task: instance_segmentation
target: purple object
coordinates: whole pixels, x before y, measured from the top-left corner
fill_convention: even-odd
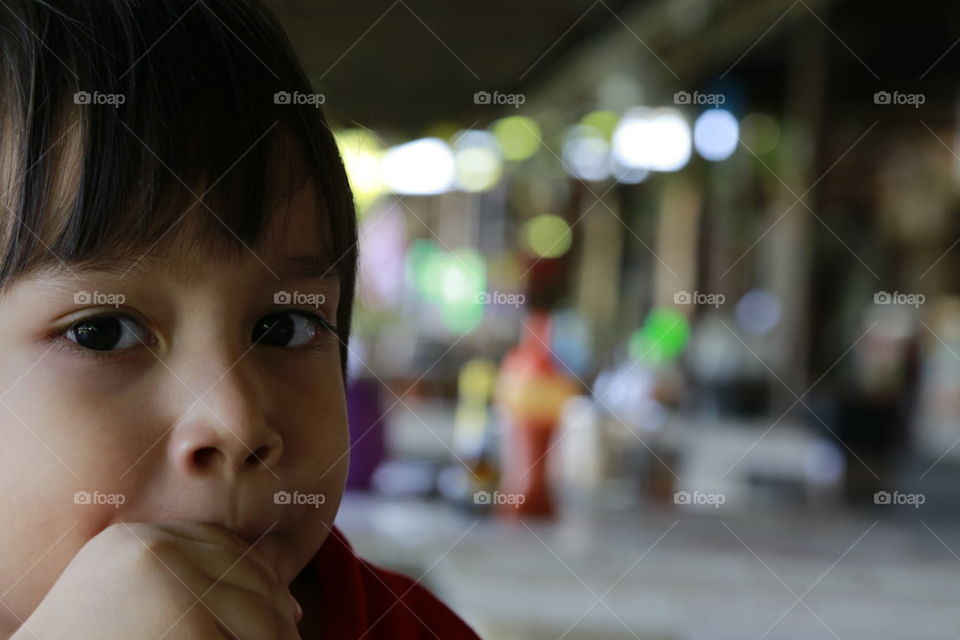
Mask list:
[[[371,487],[371,476],[386,456],[385,421],[380,396],[380,383],[373,378],[352,378],[347,389],[347,409],[351,448],[349,473],[346,488],[356,490],[369,491]]]

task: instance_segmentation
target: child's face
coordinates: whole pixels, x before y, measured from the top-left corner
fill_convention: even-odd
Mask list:
[[[213,261],[175,249],[163,264],[174,272],[84,273],[36,274],[14,284],[0,300],[0,435],[0,511],[0,603],[0,619],[26,618],[81,546],[111,523],[187,519],[221,524],[253,542],[269,528],[270,532],[258,545],[289,583],[321,545],[336,513],[346,476],[348,445],[345,403],[337,337],[307,315],[311,313],[335,325],[338,293],[336,278],[282,274],[284,258],[316,254],[319,244],[312,187],[292,199],[289,224],[284,231],[275,221],[266,245],[238,263]],[[274,294],[281,291],[324,296],[319,309],[299,299],[275,304]],[[125,297],[118,309],[109,301],[74,302],[81,291]],[[114,314],[68,333],[77,320]],[[289,492],[291,501],[274,500],[277,491]]]

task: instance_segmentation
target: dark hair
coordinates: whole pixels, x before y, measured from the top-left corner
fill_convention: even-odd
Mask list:
[[[0,290],[26,274],[54,263],[83,264],[114,257],[136,256],[155,245],[193,207],[200,223],[199,232],[185,239],[210,252],[238,257],[260,242],[278,203],[312,180],[317,189],[319,227],[340,282],[340,301],[337,314],[342,372],[346,371],[348,337],[356,275],[356,220],[353,199],[334,138],[315,100],[287,100],[286,95],[315,96],[287,36],[274,17],[255,0],[4,0],[0,18]],[[195,200],[212,184],[200,203]]]

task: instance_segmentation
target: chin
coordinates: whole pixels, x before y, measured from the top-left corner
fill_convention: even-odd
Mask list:
[[[315,555],[327,537],[329,532],[323,525],[317,525],[318,533],[316,529],[298,533],[289,532],[270,534],[258,543],[257,547],[277,570],[288,585],[301,573]]]

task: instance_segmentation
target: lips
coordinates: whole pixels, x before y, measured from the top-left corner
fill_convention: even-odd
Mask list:
[[[253,545],[261,541],[271,534],[278,533],[279,520],[267,522],[246,523],[239,526],[233,526],[216,523],[243,540],[249,545]]]

